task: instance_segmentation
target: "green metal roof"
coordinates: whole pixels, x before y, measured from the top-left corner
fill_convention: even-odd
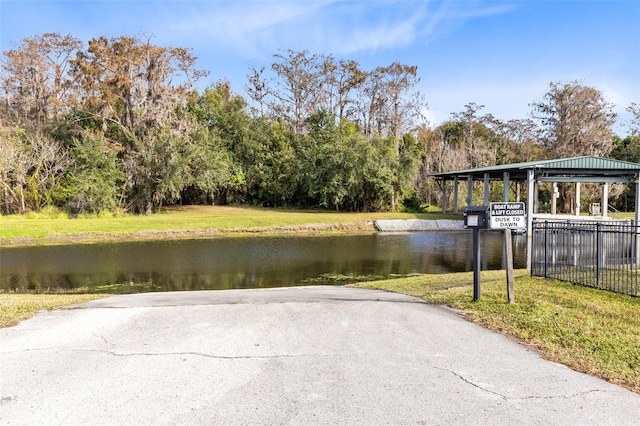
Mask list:
[[[533,170],[537,176],[551,175],[556,176],[574,176],[578,177],[593,176],[632,176],[640,172],[640,164],[617,160],[591,156],[578,157],[518,163],[484,167],[432,174],[434,177],[447,180],[463,177],[488,174],[491,179],[502,179],[503,172],[509,172],[511,180],[526,180],[527,170]]]
[[[577,169],[618,170],[629,170],[640,171],[640,164],[630,162],[591,156],[584,156],[582,157],[577,157],[553,160],[548,160],[540,162],[520,163],[522,165],[530,164],[536,166],[540,164],[542,168],[561,169]]]

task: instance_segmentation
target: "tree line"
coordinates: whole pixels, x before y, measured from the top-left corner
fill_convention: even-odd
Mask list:
[[[541,100],[531,103],[531,118],[503,121],[482,111],[484,106],[470,103],[438,127],[431,127],[421,113],[427,106],[424,96],[416,89],[420,80],[416,67],[397,62],[366,71],[355,61],[301,51],[278,51],[268,67],[248,69],[244,96],[234,92],[227,81],[217,81],[200,92],[196,87],[209,73],[199,68],[190,49],[158,46],[142,36],[101,37],[90,40],[87,45],[71,35],[43,34],[24,39],[1,57],[0,82],[3,98],[0,110],[0,213],[5,214],[24,213],[52,205],[74,214],[121,210],[145,214],[170,204],[242,204],[364,211],[419,209],[421,205],[440,202],[441,193],[429,175],[438,172],[514,162],[579,155],[599,155],[631,161],[640,161],[640,108],[633,102],[628,108],[635,118],[629,125],[631,135],[621,140],[612,130],[617,117],[601,92],[580,82],[553,82]]]

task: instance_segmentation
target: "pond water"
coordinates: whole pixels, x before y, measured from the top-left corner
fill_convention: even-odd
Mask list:
[[[0,290],[21,292],[54,289],[115,292],[122,293],[157,291],[200,290],[275,287],[320,284],[342,284],[350,282],[422,273],[446,273],[472,270],[472,233],[468,231],[387,233],[356,235],[221,237],[208,239],[151,241],[0,248]],[[503,269],[502,233],[484,232],[481,237],[482,269]],[[519,269],[526,266],[524,237],[515,235],[514,240],[514,266]]]

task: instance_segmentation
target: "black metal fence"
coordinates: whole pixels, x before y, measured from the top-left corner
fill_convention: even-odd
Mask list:
[[[640,271],[638,259],[638,247],[639,229],[636,221],[582,221],[534,220],[533,224],[531,270],[532,275],[563,280],[572,283],[640,297],[639,279]]]

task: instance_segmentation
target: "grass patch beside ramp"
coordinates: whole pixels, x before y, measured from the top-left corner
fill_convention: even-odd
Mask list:
[[[19,322],[29,318],[41,311],[52,310],[60,307],[84,302],[108,296],[104,294],[30,294],[0,293],[0,327],[6,327],[15,325]]]

